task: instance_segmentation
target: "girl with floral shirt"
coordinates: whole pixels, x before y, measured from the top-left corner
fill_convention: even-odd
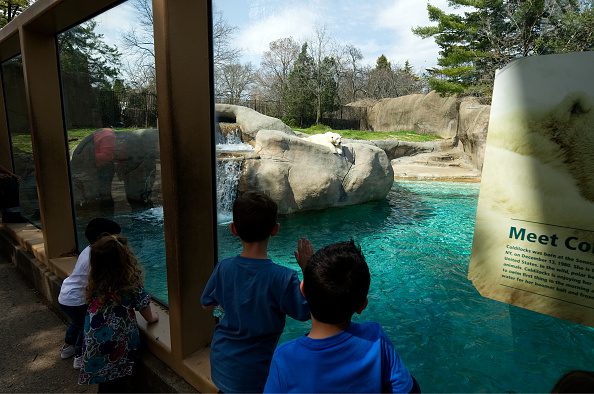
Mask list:
[[[99,384],[98,392],[128,392],[127,381],[133,372],[134,363],[138,356],[140,341],[139,332],[135,313],[137,309],[147,322],[152,323],[158,321],[158,316],[150,307],[150,298],[143,288],[142,272],[136,259],[128,247],[126,239],[118,235],[105,235],[91,246],[89,279],[87,290],[88,309],[84,327],[83,364],[79,377],[79,384]]]

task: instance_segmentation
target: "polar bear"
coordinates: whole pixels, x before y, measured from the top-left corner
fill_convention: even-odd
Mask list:
[[[341,142],[342,137],[338,133],[332,132],[327,132],[323,134],[316,134],[305,138],[305,140],[321,145],[325,146],[331,149],[334,154],[342,155],[342,140]]]
[[[574,92],[565,96],[554,108],[545,110],[541,113],[533,113],[513,116],[505,120],[516,123],[516,133],[509,132],[511,125],[504,121],[489,137],[489,144],[534,160],[554,171],[559,171],[575,184],[578,192],[584,199],[590,202],[594,202],[594,97],[584,92]],[[553,186],[551,180],[544,176],[539,178],[543,184]],[[556,189],[557,194],[563,192]]]
[[[594,97],[584,92],[569,93],[553,106],[534,111],[517,111],[496,119],[489,131],[479,202],[480,216],[494,224],[499,218],[513,218],[580,228],[591,228],[594,215]]]

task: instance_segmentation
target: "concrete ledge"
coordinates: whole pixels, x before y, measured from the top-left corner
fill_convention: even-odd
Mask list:
[[[8,234],[15,244],[20,246],[27,251],[34,255],[37,260],[41,262],[46,262],[45,248],[43,234],[41,230],[29,223],[2,223],[0,228]]]
[[[28,283],[33,286],[48,303],[49,307],[66,321],[66,316],[61,312],[57,300],[63,278],[70,273],[76,259],[71,257],[52,260],[51,264],[43,264],[32,254],[35,250],[31,245],[39,245],[38,238],[30,228],[14,228],[12,223],[8,229],[6,224],[0,227],[0,254],[14,265]],[[142,356],[131,389],[135,392],[197,392],[193,387],[154,355],[147,351]],[[159,350],[155,353],[165,355],[171,352],[169,329],[169,318],[167,310],[158,305],[152,304],[160,318],[159,323],[147,327],[143,319],[139,319],[139,326],[145,340],[151,350],[157,346]],[[24,239],[18,239],[22,235],[26,235]],[[204,361],[198,364],[204,365]]]

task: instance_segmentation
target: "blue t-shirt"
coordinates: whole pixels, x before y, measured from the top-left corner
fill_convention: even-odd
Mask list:
[[[322,339],[314,339],[304,336],[283,344],[275,351],[264,393],[275,393],[299,392],[306,393],[328,393],[332,392],[351,393],[375,393],[386,392],[409,393],[413,386],[412,377],[378,323],[371,322],[360,324],[352,322],[346,330],[334,336]]]
[[[308,320],[310,316],[307,304],[299,289],[300,282],[295,271],[275,264],[269,259],[254,259],[237,256],[220,261],[216,266],[203,292],[201,299],[202,306],[219,305],[224,309],[224,315],[216,326],[211,345],[211,377],[219,389],[224,392],[262,392],[267,376],[273,353],[285,325],[285,315],[303,321]]]

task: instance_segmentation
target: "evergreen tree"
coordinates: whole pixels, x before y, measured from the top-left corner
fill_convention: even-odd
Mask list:
[[[408,60],[406,60],[402,70],[407,74],[412,75],[414,75],[413,69]]]
[[[468,10],[462,15],[446,13],[436,7],[428,5],[429,19],[437,25],[413,28],[414,33],[424,38],[433,37],[441,49],[437,67],[428,71],[431,88],[443,93],[456,93],[490,98],[496,69],[500,68],[515,58],[548,53],[555,53],[591,49],[593,45],[594,27],[592,12],[592,0],[449,0],[452,6],[465,6]]]
[[[92,87],[104,89],[111,89],[112,82],[119,73],[119,68],[121,64],[120,58],[121,54],[116,47],[112,47],[106,44],[103,40],[103,35],[95,32],[97,23],[94,21],[88,21],[58,35],[58,43],[60,63],[62,73],[74,75],[86,75]]]
[[[589,51],[594,50],[594,1],[590,0],[557,0],[549,7],[546,20],[543,25],[543,32],[537,43],[537,51],[542,54]]]
[[[301,127],[308,127],[315,121],[316,103],[316,98],[315,91],[316,87],[314,62],[312,57],[308,55],[307,48],[307,42],[303,45],[292,70],[289,74],[285,100],[287,107],[287,123]]]
[[[25,9],[29,7],[32,2],[31,0],[0,0],[0,28],[7,24]]]
[[[385,55],[381,54],[376,61],[376,66],[368,72],[368,76],[367,91],[369,96],[376,99],[391,97],[397,97],[394,87],[394,75],[391,64],[388,60]]]
[[[477,71],[477,64],[485,55],[484,49],[486,40],[478,34],[480,21],[480,17],[477,12],[467,12],[464,16],[455,14],[448,14],[437,7],[427,4],[429,19],[433,22],[437,22],[437,26],[418,27],[413,29],[414,33],[424,38],[434,37],[436,43],[441,49],[438,61],[439,68],[428,70],[430,74],[429,83],[432,89],[445,93],[463,93],[478,82],[480,78]],[[473,6],[482,1],[452,0],[453,5],[464,5]]]
[[[335,73],[335,69],[337,65],[335,59],[332,57],[325,57],[320,68],[321,71],[320,76],[320,85],[321,89],[320,100],[320,116],[326,113],[334,111],[339,108],[337,102],[338,96],[338,86],[337,82],[334,78]],[[317,116],[316,122],[319,123],[320,120]]]
[[[388,60],[384,54],[380,55],[376,61],[376,70],[391,70],[391,64]]]

